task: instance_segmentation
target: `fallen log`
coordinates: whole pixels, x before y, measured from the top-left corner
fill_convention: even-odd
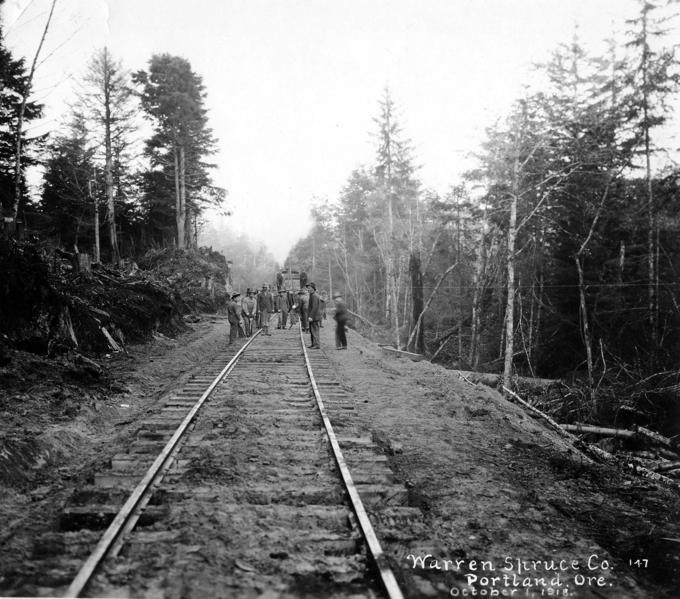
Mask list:
[[[502,381],[502,374],[492,373],[484,373],[472,371],[452,370],[451,372],[457,373],[461,378],[464,377],[471,382],[475,383],[479,383],[496,388]],[[516,377],[516,381],[521,385],[536,388],[543,388],[562,383],[557,379],[549,379],[526,377]]]
[[[569,432],[580,434],[591,434],[610,437],[631,438],[638,436],[636,432],[631,430],[600,427],[577,423],[573,424],[559,424],[563,429]]]
[[[382,351],[398,357],[405,357],[410,359],[413,361],[421,361],[426,358],[424,355],[397,349],[391,346],[383,345],[379,345]]]
[[[578,441],[578,438],[568,432],[552,418],[540,410],[536,408],[524,400],[518,395],[503,385],[502,389],[508,393],[510,397],[514,398],[515,401],[540,418],[547,422],[549,426],[565,437],[573,441]]]
[[[364,322],[375,329],[377,326],[366,318],[357,313],[354,312],[348,309],[347,311],[348,313]]]
[[[622,462],[613,455],[593,445],[586,443],[567,431],[560,425],[546,414],[532,406],[507,387],[503,386],[503,390],[516,401],[533,413],[545,420],[551,427],[564,436],[572,441],[573,446],[585,452],[596,455],[604,461],[616,463],[623,463],[628,469],[632,469],[635,473],[675,489],[680,489],[680,483],[662,475],[652,471],[636,463],[625,461]]]
[[[101,330],[108,342],[111,348],[114,352],[118,352],[123,351],[121,347],[113,338],[105,327],[101,327]]]
[[[654,431],[653,431],[641,426],[637,426],[636,430],[640,435],[644,436],[653,441],[659,444],[669,448],[673,448],[673,444],[670,439],[667,438]]]
[[[643,427],[638,426],[633,430],[601,427],[577,423],[572,424],[560,424],[564,429],[570,432],[579,433],[586,433],[610,437],[629,438],[636,438],[643,437],[654,444],[661,445],[668,448],[672,447],[671,441],[659,434]]]
[[[669,472],[680,469],[680,461],[676,461],[669,464],[659,466],[654,469],[654,471],[659,473],[664,472]]]

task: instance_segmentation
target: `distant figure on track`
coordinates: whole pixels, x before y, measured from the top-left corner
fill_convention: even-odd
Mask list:
[[[341,350],[346,350],[347,348],[346,327],[349,320],[349,313],[340,293],[333,296],[335,304],[335,311],[334,318],[336,322],[336,329],[335,333],[336,349]]]
[[[263,334],[270,336],[269,327],[269,322],[274,308],[272,295],[269,291],[268,284],[263,284],[262,288],[257,297],[257,308],[259,316],[259,325],[262,330],[263,328]]]
[[[257,303],[254,296],[254,293],[249,287],[246,292],[246,298],[242,301],[244,323],[245,327],[245,332],[248,337],[252,336],[253,328],[253,324],[255,320],[257,312]]]
[[[307,332],[309,329],[308,315],[309,307],[309,296],[307,292],[302,288],[298,295],[299,310],[300,320],[303,332]]]
[[[293,292],[289,292],[289,300],[291,307],[289,314],[290,316],[290,324],[289,328],[291,328],[296,325],[297,325],[300,319],[300,300],[301,292],[298,292],[298,294],[294,294]]]
[[[278,295],[278,307],[279,309],[278,314],[277,329],[285,329],[287,324],[289,309],[290,311],[289,299],[287,291],[283,289],[280,289]]]
[[[319,297],[316,292],[316,287],[315,283],[311,282],[307,286],[309,293],[309,311],[308,316],[309,328],[311,339],[311,343],[310,347],[314,349],[320,349],[319,329],[322,319],[321,302]]]
[[[242,299],[240,294],[236,294],[235,303],[236,301],[236,312],[238,319],[238,337],[243,339],[246,335],[245,330],[245,325],[243,315],[243,310]]]
[[[238,293],[232,295],[227,305],[227,316],[230,327],[229,334],[229,345],[231,345],[236,339],[238,335],[239,318],[237,308],[237,304],[236,299],[241,295]]]

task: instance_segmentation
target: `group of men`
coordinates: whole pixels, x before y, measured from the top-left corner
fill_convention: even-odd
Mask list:
[[[272,315],[277,313],[277,329],[285,329],[290,320],[289,328],[296,325],[299,319],[303,331],[310,333],[311,340],[310,349],[320,349],[319,331],[326,316],[326,293],[318,294],[315,282],[310,282],[296,294],[281,288],[277,293],[272,292],[267,284],[263,284],[261,290],[257,293],[248,287],[243,300],[240,293],[234,293],[227,305],[227,315],[230,326],[229,341],[230,346],[238,337],[251,337],[255,328],[262,329],[262,334],[270,336],[269,326]],[[340,294],[334,295],[336,328],[336,349],[347,349],[346,330],[349,314]]]

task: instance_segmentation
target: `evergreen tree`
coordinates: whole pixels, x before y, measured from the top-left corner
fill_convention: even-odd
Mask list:
[[[120,256],[116,223],[116,196],[120,201],[124,195],[123,182],[126,178],[126,151],[132,143],[130,138],[133,127],[132,121],[135,110],[132,100],[132,92],[129,85],[129,74],[113,58],[106,47],[95,53],[89,63],[83,80],[80,101],[83,112],[91,125],[90,134],[102,152],[108,228],[111,260],[116,263]]]
[[[676,61],[673,51],[666,49],[656,50],[653,41],[662,38],[665,33],[663,27],[665,19],[655,17],[660,7],[658,3],[647,0],[640,0],[641,7],[638,17],[628,22],[634,28],[628,33],[631,37],[627,45],[634,51],[634,68],[630,74],[628,83],[632,92],[632,101],[630,105],[632,122],[636,128],[637,146],[642,157],[646,183],[645,198],[647,217],[647,260],[648,320],[652,342],[656,343],[658,339],[658,270],[657,266],[659,250],[656,241],[658,234],[657,205],[654,197],[651,160],[654,147],[651,134],[652,130],[665,122],[667,109],[666,99],[672,92],[677,91],[680,80],[678,73],[673,71]]]
[[[133,78],[141,87],[141,100],[143,108],[154,123],[155,133],[147,143],[147,152],[151,159],[152,167],[160,173],[173,176],[175,202],[174,209],[177,248],[185,248],[192,237],[191,227],[186,224],[197,218],[205,204],[221,202],[225,194],[224,190],[214,187],[209,174],[210,165],[204,159],[215,152],[216,141],[207,125],[207,111],[204,105],[206,93],[200,76],[193,72],[187,60],[167,54],[153,55],[149,63],[149,70],[136,73]],[[149,177],[146,183],[152,183],[157,177]]]
[[[42,230],[46,232],[60,245],[74,251],[82,251],[83,247],[95,244],[97,220],[95,213],[95,204],[105,204],[105,192],[102,186],[96,186],[96,179],[102,175],[102,171],[97,169],[95,162],[96,148],[88,143],[89,135],[87,126],[83,119],[75,116],[66,133],[55,138],[49,147],[39,208],[43,216]],[[94,256],[98,255],[95,247]]]
[[[396,348],[401,346],[399,310],[399,299],[404,259],[408,250],[413,250],[418,209],[419,183],[415,177],[415,168],[412,162],[410,142],[402,137],[402,132],[397,120],[395,106],[387,88],[380,103],[380,115],[375,121],[378,126],[378,145],[375,169],[377,187],[373,205],[382,220],[386,210],[387,215],[387,226],[375,226],[376,240],[385,268],[385,317],[392,326]]]
[[[5,46],[4,37],[0,27],[0,196],[3,217],[9,222],[13,222],[16,216],[15,211],[21,216],[24,212],[26,193],[25,173],[26,168],[37,163],[36,151],[44,143],[45,136],[31,138],[27,135],[25,126],[19,127],[20,118],[26,124],[42,116],[43,106],[37,102],[24,100],[28,84],[28,74],[24,59],[15,59]],[[22,159],[19,163],[19,187],[18,194],[16,188],[17,142],[19,129],[21,139]],[[20,203],[15,203],[18,196]]]

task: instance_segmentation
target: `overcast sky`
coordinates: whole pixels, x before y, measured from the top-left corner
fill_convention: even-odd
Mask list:
[[[35,83],[36,97],[47,104],[44,128],[55,128],[64,113],[64,100],[71,95],[72,78],[80,76],[91,53],[105,45],[132,71],[146,67],[151,54],[165,52],[186,57],[207,88],[210,125],[219,141],[215,182],[228,189],[231,227],[265,241],[279,261],[309,226],[308,212],[313,196],[334,199],[354,168],[371,162],[375,153],[374,122],[383,88],[388,85],[399,108],[403,130],[413,143],[423,185],[444,193],[466,167],[465,154],[476,149],[485,128],[503,113],[530,77],[531,63],[545,61],[558,43],[570,41],[577,23],[583,44],[594,48],[614,31],[623,32],[625,19],[637,15],[637,2],[629,0],[191,0],[58,0],[55,16]],[[8,46],[19,54],[33,56],[51,0],[6,0],[3,15]]]

